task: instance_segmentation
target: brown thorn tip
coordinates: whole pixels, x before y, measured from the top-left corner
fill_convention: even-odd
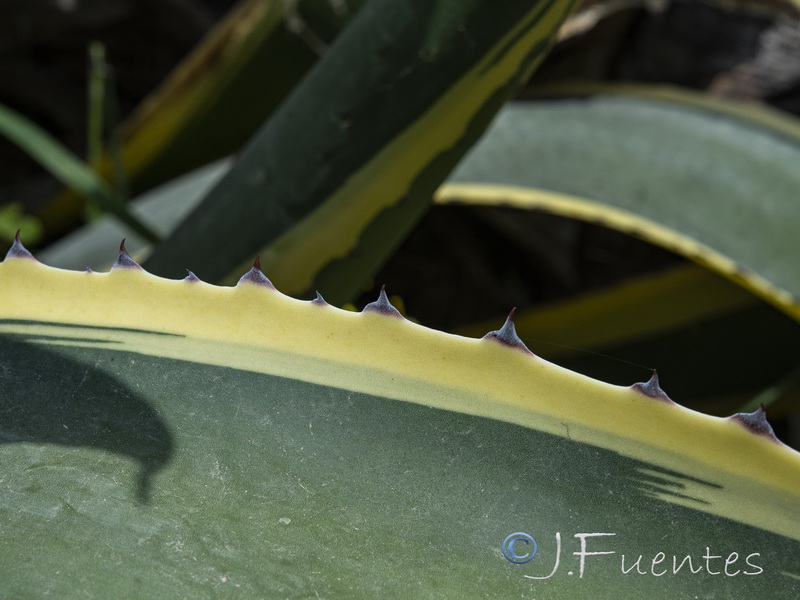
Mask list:
[[[33,256],[23,245],[20,239],[20,232],[19,228],[16,232],[14,240],[6,255],[5,259],[12,258],[26,258],[36,260]]]
[[[126,269],[134,269],[143,270],[141,266],[136,261],[132,259],[125,246],[125,238],[123,238],[120,244],[118,258],[112,266],[112,270],[121,268]]]
[[[666,402],[670,404],[675,404],[661,387],[656,369],[652,369],[651,376],[647,382],[633,384],[631,388],[641,393],[650,398]]]
[[[516,312],[516,308],[512,308],[502,327],[498,330],[488,332],[482,339],[488,339],[493,340],[502,344],[519,350],[531,355],[534,355],[527,347],[518,335],[514,323],[514,319]]]
[[[250,283],[274,289],[274,286],[269,279],[265,276],[261,270],[261,266],[260,255],[257,255],[254,261],[252,268],[240,278],[237,284],[246,283]]]
[[[376,312],[388,316],[400,318],[404,318],[402,314],[393,306],[389,300],[385,289],[386,287],[384,283],[382,286],[377,300],[364,306],[362,312]]]
[[[738,413],[727,418],[737,422],[746,428],[750,432],[767,438],[773,441],[780,443],[771,426],[766,418],[766,409],[764,403],[761,403],[758,409],[751,413]]]

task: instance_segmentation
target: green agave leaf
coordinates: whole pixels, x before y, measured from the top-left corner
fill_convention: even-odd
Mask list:
[[[1,467],[0,587],[6,596],[165,597],[214,594],[259,597],[538,597],[571,598],[796,597],[800,580],[795,558],[800,548],[800,455],[775,440],[761,412],[724,419],[702,415],[670,402],[654,380],[631,388],[613,386],[572,373],[530,354],[516,337],[512,321],[481,339],[467,339],[427,329],[400,318],[383,295],[360,314],[334,309],[320,298],[305,303],[279,293],[255,266],[232,288],[213,287],[190,275],[183,281],[163,280],[144,272],[123,250],[109,274],[68,272],[41,265],[16,242],[0,267]]]
[[[641,97],[601,96],[581,99],[519,103],[505,109],[488,134],[451,177],[450,183],[439,191],[438,202],[493,203],[542,210],[601,224],[638,236],[695,260],[754,291],[796,319],[800,317],[800,276],[793,261],[799,250],[794,229],[800,221],[800,206],[795,199],[800,185],[800,135],[796,120],[770,112],[769,119],[745,119],[729,110],[710,110],[716,103],[705,99],[700,107],[693,94],[673,92],[672,99]]]
[[[551,39],[575,3],[571,0],[481,2],[456,0],[398,2],[377,0],[365,6],[315,67],[242,152],[232,170],[170,238],[155,249],[146,266],[155,273],[176,275],[191,259],[204,265],[206,278],[217,281],[231,273],[231,267],[269,244],[262,256],[264,267],[285,292],[300,295],[320,288],[336,304],[349,300],[429,205],[431,194],[481,133],[497,111],[543,57]],[[378,251],[348,256],[359,240],[381,239]],[[226,238],[224,247],[198,246],[197,239]]]

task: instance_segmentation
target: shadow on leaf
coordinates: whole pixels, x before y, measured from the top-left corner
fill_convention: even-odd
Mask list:
[[[171,460],[175,446],[173,436],[159,415],[128,387],[99,369],[68,358],[41,345],[28,343],[9,337],[0,336],[0,444],[23,442],[101,449],[133,459],[141,465],[135,495],[140,502],[148,502],[153,476]]]

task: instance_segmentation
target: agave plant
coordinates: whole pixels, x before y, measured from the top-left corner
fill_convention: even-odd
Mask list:
[[[310,71],[308,57],[294,61],[280,108],[268,103],[265,122],[236,158],[154,191],[131,211],[114,204],[142,234],[99,223],[33,258],[17,236],[0,267],[0,527],[0,588],[7,597],[361,597],[795,598],[800,588],[800,454],[776,438],[756,390],[791,380],[795,346],[769,347],[778,330],[794,341],[800,289],[793,257],[799,126],[791,117],[691,94],[627,88],[545,90],[536,101],[503,106],[542,58],[573,2],[397,2],[373,0],[360,9]],[[455,326],[460,335],[423,326],[382,288],[359,312],[338,307],[357,300],[371,276],[391,281],[399,246],[426,213],[514,206],[516,222],[537,210],[605,224],[695,260],[556,306],[510,310],[511,315]],[[126,146],[134,189],[144,189],[194,164],[189,153],[173,166],[162,161],[201,124],[203,116],[231,99],[209,83],[232,85],[275,44],[288,4],[245,2],[207,44],[231,44],[225,61],[170,88],[145,112]],[[550,323],[592,348],[651,339],[673,352],[676,330],[752,326],[749,347],[765,348],[710,382],[690,369],[683,389],[714,400],[707,404],[663,390],[654,371],[638,383],[609,384],[546,360],[534,341]],[[89,170],[73,163],[61,176],[114,201],[114,191]],[[182,114],[162,146],[146,141],[171,114]],[[796,406],[792,394],[779,390],[769,414]],[[116,258],[109,255],[109,236],[128,236]],[[73,205],[68,194],[47,209],[62,215]],[[8,114],[23,144],[32,130]],[[710,406],[730,416],[704,415],[697,406]],[[146,239],[152,229],[163,239],[154,246]]]

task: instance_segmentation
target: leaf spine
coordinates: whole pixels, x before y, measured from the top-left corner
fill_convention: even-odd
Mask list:
[[[275,289],[273,283],[262,273],[261,268],[260,255],[257,255],[254,261],[252,268],[239,279],[237,285],[245,283],[248,283],[270,288]]]
[[[738,423],[754,434],[764,437],[780,444],[783,444],[776,436],[773,429],[766,419],[766,414],[765,405],[762,403],[757,410],[751,413],[737,413],[727,418]]]
[[[393,317],[404,319],[403,315],[393,306],[389,300],[385,290],[385,283],[381,288],[378,299],[364,306],[362,312],[374,312]]]
[[[112,271],[116,269],[129,269],[144,270],[137,262],[132,259],[125,247],[125,239],[123,239],[120,244],[118,257],[114,264],[111,266]]]
[[[503,325],[499,330],[491,331],[484,335],[482,339],[486,339],[493,340],[504,345],[517,349],[530,355],[534,356],[534,353],[530,351],[518,335],[513,320],[516,312],[516,308],[512,308],[506,320]]]
[[[35,258],[22,244],[20,238],[20,230],[17,230],[14,240],[6,255],[5,259],[14,258],[24,258],[33,260],[37,262]]]
[[[666,393],[661,387],[659,381],[657,371],[653,369],[650,379],[646,382],[641,382],[633,384],[631,388],[643,394],[648,397],[671,404],[676,404]]]
[[[316,297],[312,300],[311,301],[312,304],[324,306],[329,306],[329,305],[322,296],[319,291],[316,291]]]

